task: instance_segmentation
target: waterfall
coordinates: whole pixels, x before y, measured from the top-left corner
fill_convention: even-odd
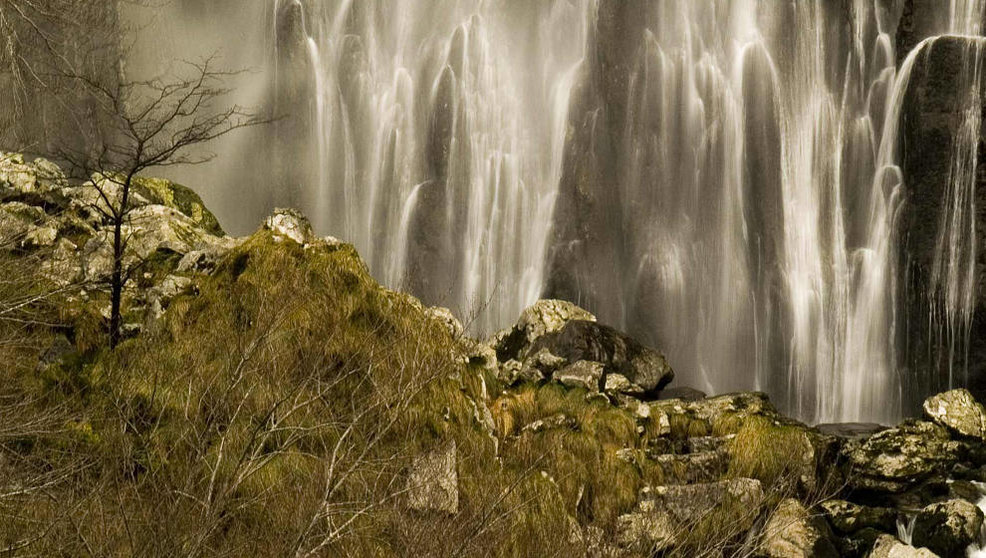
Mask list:
[[[311,160],[300,160],[312,181],[296,199],[311,215],[316,229],[353,242],[382,283],[412,289],[428,303],[451,306],[464,315],[475,313],[474,331],[490,331],[505,324],[540,295],[544,259],[573,73],[583,54],[587,8],[584,2],[556,1],[509,9],[497,3],[458,1],[439,4],[379,1],[347,2],[275,0],[272,9],[281,29],[300,5],[304,14],[293,23],[306,38],[308,81],[313,87]],[[292,45],[276,37],[272,41],[279,60]],[[296,113],[299,108],[293,98],[275,109],[276,113]],[[283,73],[274,76],[275,83],[287,79]]]
[[[916,318],[908,304],[904,219],[910,203],[901,138],[911,76],[943,37],[982,34],[983,0],[951,0],[948,11],[898,53],[902,2],[881,0],[762,2],[755,0],[548,0],[544,2],[336,0],[255,0],[242,3],[262,8],[267,57],[259,80],[266,83],[265,106],[284,120],[237,153],[258,161],[235,178],[237,186],[249,176],[263,191],[232,207],[295,204],[310,215],[317,230],[354,243],[379,281],[456,311],[477,336],[511,324],[523,307],[542,296],[566,297],[668,354],[679,382],[713,393],[744,389],[763,389],[785,410],[807,421],[895,421],[918,394],[903,339]],[[950,385],[964,385],[976,284],[976,182],[980,131],[982,41],[975,40],[962,55],[962,122],[951,152],[921,321]]]

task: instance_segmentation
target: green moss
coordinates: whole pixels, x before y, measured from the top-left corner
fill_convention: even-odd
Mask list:
[[[134,191],[153,203],[167,206],[176,209],[190,218],[210,233],[219,236],[225,236],[224,232],[215,216],[207,209],[199,196],[189,188],[163,179],[139,177],[133,183]]]

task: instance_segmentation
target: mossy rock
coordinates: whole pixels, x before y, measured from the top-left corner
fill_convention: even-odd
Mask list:
[[[225,233],[214,214],[208,210],[199,195],[188,187],[163,179],[139,177],[133,183],[134,191],[152,203],[163,205],[176,209],[190,218],[211,234],[224,237]]]

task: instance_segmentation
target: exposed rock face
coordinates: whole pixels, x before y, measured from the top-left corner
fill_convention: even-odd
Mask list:
[[[831,540],[831,534],[824,520],[809,513],[799,501],[788,498],[779,504],[764,527],[763,554],[770,558],[834,558],[840,556]]]
[[[892,536],[884,534],[880,536],[876,541],[869,555],[869,558],[939,558],[936,554],[925,548],[918,548],[902,543]]]
[[[931,420],[956,432],[961,435],[980,439],[986,439],[986,408],[976,400],[968,390],[962,389],[957,389],[932,396],[925,400],[923,407],[925,413]]]
[[[437,512],[453,515],[458,512],[459,498],[457,468],[457,447],[453,440],[443,447],[436,449],[415,459],[408,477],[408,506],[413,510],[421,512]]]
[[[925,45],[917,56],[905,96],[900,132],[904,198],[898,229],[907,233],[901,235],[899,281],[907,326],[904,344],[905,364],[911,373],[904,377],[903,392],[913,398],[905,403],[905,412],[918,412],[922,394],[934,393],[968,381],[967,387],[980,399],[986,392],[986,291],[981,284],[986,272],[986,225],[981,214],[973,215],[971,207],[984,207],[986,200],[986,169],[978,164],[972,192],[968,192],[966,203],[955,206],[957,193],[949,190],[951,181],[962,173],[953,169],[953,152],[966,130],[967,104],[976,84],[966,83],[978,63],[978,73],[983,73],[982,39],[944,35]],[[942,275],[943,263],[955,258],[962,269],[969,264],[971,257],[976,270],[968,278],[964,273],[952,288],[969,289],[974,293],[969,334],[958,316],[949,319],[945,307],[947,302],[942,281],[935,281],[936,274]],[[957,239],[964,244],[956,246],[955,255],[939,258],[939,237],[950,218],[959,230],[975,227],[975,238],[964,232]],[[942,13],[938,2],[913,0],[914,22],[931,20],[918,14]],[[975,151],[983,158],[983,144],[981,136]]]
[[[929,505],[919,512],[914,522],[913,544],[925,547],[942,556],[962,556],[967,546],[979,540],[983,522],[983,512],[975,505],[964,500],[951,500]]]

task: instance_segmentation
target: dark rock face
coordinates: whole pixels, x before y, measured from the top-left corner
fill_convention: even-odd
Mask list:
[[[585,320],[571,320],[559,331],[542,336],[532,347],[531,353],[536,354],[539,350],[544,349],[568,362],[587,361],[599,362],[605,365],[605,374],[620,374],[641,388],[645,394],[654,395],[674,378],[674,373],[663,355],[652,349],[645,347],[635,340],[611,327]]]
[[[955,385],[966,385],[979,398],[986,394],[986,290],[982,285],[986,272],[986,222],[981,209],[986,206],[986,169],[981,163],[977,166],[973,193],[951,213],[955,194],[949,190],[950,179],[955,173],[952,153],[963,129],[969,92],[976,84],[971,83],[970,71],[978,63],[982,72],[982,43],[979,39],[945,36],[928,43],[917,56],[904,101],[900,135],[905,183],[903,206],[898,226],[901,236],[898,277],[904,325],[900,330],[905,394],[910,394],[911,400],[905,402],[905,412],[918,413],[921,394],[934,393]],[[971,321],[967,324],[961,316],[949,319],[946,313],[946,295],[940,279],[936,284],[934,276],[945,271],[944,265],[950,258],[940,258],[939,237],[948,218],[962,231],[958,238],[958,265],[964,269],[973,257],[975,270],[971,277],[961,275],[957,284],[960,290],[974,293]],[[983,160],[984,144],[980,135],[977,149],[979,159]],[[916,14],[919,6],[933,3],[915,0],[911,3]],[[975,228],[974,240],[966,231]],[[971,210],[973,204],[978,210],[974,216]]]
[[[973,504],[963,500],[950,500],[945,502],[933,504],[926,507],[916,516],[912,542],[917,546],[924,546],[943,557],[962,556],[967,546],[978,541],[983,523],[983,512]]]

